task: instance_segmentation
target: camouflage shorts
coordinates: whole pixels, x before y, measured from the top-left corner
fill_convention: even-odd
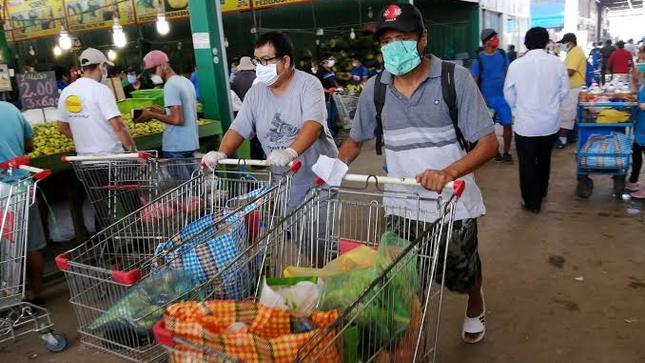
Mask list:
[[[478,253],[477,220],[473,219],[454,221],[452,237],[448,249],[447,262],[445,270],[446,274],[444,283],[446,288],[457,293],[466,293],[475,283],[481,275],[481,261]],[[424,226],[416,221],[391,215],[386,217],[387,229],[396,233],[402,238],[414,241],[424,230]],[[435,281],[440,283],[442,279],[446,237],[442,237],[440,241],[438,266]],[[429,251],[425,251],[423,246],[420,253],[429,257]],[[430,244],[424,244],[425,249],[429,249]],[[444,236],[447,231],[443,231]]]

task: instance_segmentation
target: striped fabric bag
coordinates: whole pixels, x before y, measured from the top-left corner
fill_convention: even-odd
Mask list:
[[[215,301],[178,303],[168,307],[164,319],[165,327],[176,336],[188,341],[190,345],[174,347],[179,351],[172,356],[172,362],[215,362],[239,360],[250,363],[290,363],[296,360],[299,349],[321,329],[333,323],[338,317],[337,311],[315,312],[307,318],[314,326],[312,331],[294,332],[294,320],[300,319],[289,310],[269,307],[251,302]],[[341,362],[340,356],[337,349],[326,349],[319,362],[324,363]],[[233,332],[230,326],[237,322],[238,328]],[[320,344],[320,353],[326,344]]]
[[[632,139],[623,133],[613,132],[609,135],[594,134],[589,137],[581,149],[578,154],[580,166],[589,169],[626,169],[629,165],[632,148]]]

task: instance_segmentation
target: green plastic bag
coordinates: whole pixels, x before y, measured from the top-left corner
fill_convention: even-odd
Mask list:
[[[381,237],[375,266],[358,269],[326,278],[320,305],[323,310],[334,309],[346,309],[356,301],[366,292],[357,305],[350,311],[349,316],[360,327],[362,339],[362,357],[368,357],[380,347],[387,344],[406,331],[410,325],[411,318],[410,301],[418,297],[419,285],[419,278],[417,270],[417,255],[415,250],[408,251],[402,259],[384,276],[385,272],[392,264],[409,246],[410,242],[400,238],[394,232],[386,232]]]

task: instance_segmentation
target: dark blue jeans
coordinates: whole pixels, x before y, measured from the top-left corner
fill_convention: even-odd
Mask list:
[[[193,172],[198,166],[198,162],[193,159],[194,155],[194,151],[182,151],[176,152],[162,151],[162,157],[166,159],[171,159],[166,163],[168,172],[174,181],[178,184],[182,183],[190,179]]]
[[[334,102],[333,98],[329,98],[331,99],[326,103],[327,113],[328,113],[327,122],[328,127],[333,136],[335,136],[337,132],[337,123],[338,113],[335,102]]]

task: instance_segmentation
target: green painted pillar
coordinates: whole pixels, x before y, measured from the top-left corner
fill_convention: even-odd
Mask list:
[[[0,26],[0,64],[7,64],[11,67],[13,64],[13,60],[11,56],[11,54],[7,41],[5,32]]]
[[[195,57],[198,71],[204,116],[210,119],[221,120],[224,133],[228,128],[232,120],[232,114],[229,102],[229,89],[227,73],[227,60],[224,45],[224,38],[220,6],[220,1],[206,0],[189,0],[190,21]]]

